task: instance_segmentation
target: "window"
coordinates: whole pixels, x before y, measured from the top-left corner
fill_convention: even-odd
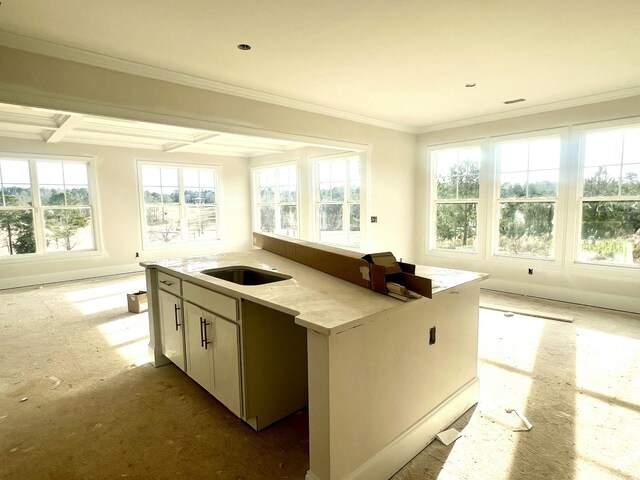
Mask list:
[[[435,174],[435,184],[432,188],[434,201],[432,210],[435,214],[435,242],[433,246],[437,249],[475,253],[477,249],[477,231],[479,192],[479,180],[481,153],[480,145],[436,150],[431,153],[432,170]]]
[[[640,126],[626,128],[584,132],[582,152],[583,180],[581,192],[580,219],[581,232],[578,253],[578,260],[591,263],[605,263],[621,265],[640,266]]]
[[[253,184],[254,188],[253,194],[254,204],[254,228],[258,231],[294,237],[299,237],[298,220],[298,198],[297,165],[292,165],[262,168],[254,170]]]
[[[496,253],[502,255],[534,257],[548,259],[554,258],[554,233],[561,153],[561,136],[557,136],[501,142],[496,144],[496,157],[498,168],[498,203],[498,242]]]
[[[327,159],[316,159],[315,164],[315,199],[316,221],[316,237],[318,242],[328,244],[356,247],[360,246],[360,221],[361,163],[359,155]]]
[[[214,241],[219,239],[217,192],[218,173],[216,169],[208,168],[166,166],[142,164],[141,172],[144,219],[144,234],[146,245],[156,246],[181,243]]]
[[[61,161],[50,159],[39,160],[16,158],[0,158],[0,256],[91,250],[95,250],[93,216],[87,162]]]

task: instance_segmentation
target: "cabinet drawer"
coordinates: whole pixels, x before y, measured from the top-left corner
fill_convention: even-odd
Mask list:
[[[160,271],[158,273],[158,284],[160,289],[161,289],[179,296],[181,295],[181,280],[176,277],[170,275]]]
[[[184,293],[182,298],[212,312],[217,315],[237,322],[237,300],[232,298],[193,284],[185,282],[183,287]]]

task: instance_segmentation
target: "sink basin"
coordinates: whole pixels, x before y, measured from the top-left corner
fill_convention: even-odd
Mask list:
[[[241,285],[255,286],[291,279],[292,277],[288,275],[260,269],[244,266],[235,266],[233,267],[226,267],[201,271],[203,274]]]

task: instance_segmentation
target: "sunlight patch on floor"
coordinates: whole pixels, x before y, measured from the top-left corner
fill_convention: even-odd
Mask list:
[[[640,443],[640,430],[628,428],[632,423],[637,422],[638,414],[623,407],[610,404],[596,398],[576,392],[576,416],[575,420],[576,438],[576,470],[579,474],[578,479],[587,480],[615,475],[621,478],[632,478],[640,472],[640,458],[637,454],[637,447]]]
[[[148,363],[150,359],[148,347],[149,339],[149,333],[148,318],[147,311],[136,315],[129,313],[124,314],[121,318],[104,323],[98,326],[98,329],[111,347],[122,357],[132,365],[139,366]]]
[[[505,316],[504,312],[484,309],[480,309],[480,318],[481,326],[479,330],[479,357],[484,358],[490,358],[495,362],[510,366],[516,369],[532,372],[535,364],[540,340],[545,320],[521,315]],[[508,345],[504,339],[509,339]]]
[[[127,306],[127,293],[138,292],[141,282],[138,280],[129,280],[127,281],[115,282],[112,284],[96,287],[84,288],[66,293],[66,296],[80,312],[86,315],[94,314],[118,308]]]
[[[636,404],[640,409],[640,388],[632,389],[628,388],[630,370],[640,358],[640,340],[594,330],[577,327],[576,332],[576,387],[600,394],[609,397]],[[626,399],[622,391],[627,393]]]

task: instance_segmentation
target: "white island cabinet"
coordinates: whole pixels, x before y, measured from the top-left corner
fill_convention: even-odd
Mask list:
[[[158,277],[159,288],[158,293],[159,298],[160,322],[162,353],[182,370],[186,370],[184,350],[184,327],[182,317],[182,301],[179,296],[181,292],[181,282],[178,278],[159,272]]]
[[[236,300],[185,282],[184,287],[184,316],[186,331],[186,339],[187,371],[188,375],[214,396],[237,416],[242,416],[240,372],[239,326],[236,322],[237,316]],[[221,316],[226,315],[231,319],[226,319]]]
[[[479,283],[487,274],[418,266],[415,274],[432,279],[433,297],[403,302],[344,281],[263,250],[146,262],[150,309],[150,342],[156,367],[169,362],[160,330],[165,328],[165,289],[159,281],[164,274],[182,280],[182,291],[176,299],[182,302],[186,326],[186,372],[256,430],[308,404],[310,465],[306,480],[384,480],[390,477],[478,400],[477,358]],[[241,266],[279,272],[293,278],[262,285],[240,285],[207,275],[207,270]],[[239,403],[225,399],[226,392],[238,392],[240,411],[234,409]],[[223,353],[218,357],[214,351],[224,343]],[[238,371],[238,376],[230,379],[228,373]]]

